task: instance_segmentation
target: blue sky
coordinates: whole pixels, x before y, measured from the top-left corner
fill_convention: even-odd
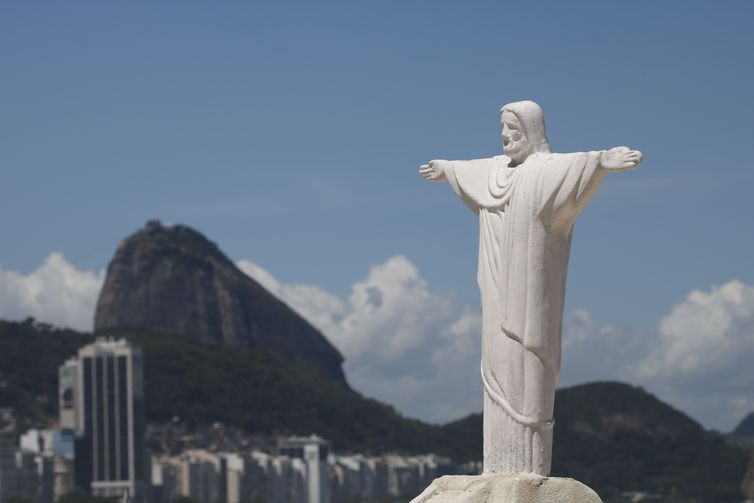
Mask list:
[[[233,260],[247,260],[269,272],[279,284],[312,285],[343,300],[375,268],[400,255],[415,267],[428,292],[451,303],[458,313],[477,310],[476,263],[478,231],[474,217],[446,187],[422,182],[416,166],[433,158],[482,158],[502,152],[497,112],[504,103],[531,98],[544,107],[550,143],[555,151],[597,150],[624,144],[643,151],[646,160],[639,170],[610,177],[576,225],[567,293],[567,312],[588,312],[591,324],[641,332],[647,341],[661,331],[662,321],[695,290],[709,292],[736,279],[745,289],[754,283],[754,238],[750,192],[754,181],[750,151],[754,113],[754,4],[748,1],[712,2],[441,2],[161,2],[3,3],[0,7],[0,231],[0,272],[27,279],[56,251],[77,271],[100,273],[120,240],[152,218],[193,226],[218,243]],[[26,304],[7,301],[2,316],[21,317]],[[688,410],[691,406],[647,381],[647,386]],[[708,415],[704,424],[728,428],[732,420]],[[565,383],[617,375],[566,375]],[[403,407],[388,391],[365,389]],[[748,352],[754,345],[745,329],[739,341]],[[403,408],[410,414],[439,420],[445,417]],[[742,409],[754,404],[754,395],[743,393]],[[5,296],[15,288],[6,280]]]

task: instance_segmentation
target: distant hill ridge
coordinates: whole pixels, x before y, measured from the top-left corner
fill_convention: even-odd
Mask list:
[[[747,415],[732,432],[727,435],[729,442],[739,445],[749,447],[754,447],[754,412]],[[754,469],[754,456],[752,462],[752,468]],[[754,470],[752,471],[754,476]]]
[[[105,282],[98,299],[95,317],[95,331],[137,328],[179,335],[191,341],[239,347],[266,349],[289,359],[313,365],[332,377],[343,381],[342,355],[320,332],[301,316],[236,267],[215,244],[193,229],[182,225],[167,226],[154,219],[137,232],[122,241],[108,267]]]
[[[747,415],[731,433],[733,435],[747,436],[754,437],[754,412],[752,412]]]

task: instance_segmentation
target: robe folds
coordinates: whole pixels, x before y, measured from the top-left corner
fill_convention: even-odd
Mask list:
[[[484,473],[527,472],[549,475],[551,460],[554,393],[560,368],[562,323],[567,270],[573,225],[577,216],[596,192],[606,173],[599,165],[601,152],[555,154],[549,153],[532,153],[522,165],[509,167],[510,158],[504,156],[468,161],[441,161],[449,183],[458,196],[478,215],[480,224],[478,276],[482,308],[482,353],[481,370],[484,387]]]

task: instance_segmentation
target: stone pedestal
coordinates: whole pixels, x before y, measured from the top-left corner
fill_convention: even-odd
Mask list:
[[[494,474],[474,476],[444,476],[437,479],[420,495],[413,499],[410,503],[603,503],[594,491],[582,483],[570,478],[544,477],[532,474],[521,473],[519,474]]]

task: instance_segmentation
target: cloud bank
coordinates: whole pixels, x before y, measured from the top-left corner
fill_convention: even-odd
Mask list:
[[[656,331],[646,333],[627,327],[595,324],[586,310],[579,310],[569,313],[564,332],[563,373],[561,382],[565,384],[598,379],[616,379],[640,384],[709,427],[725,432],[730,431],[748,413],[754,410],[754,288],[737,280],[732,280],[707,292],[694,290],[662,318]]]
[[[659,395],[668,395],[684,410],[692,411],[694,417],[727,432],[746,414],[754,410],[754,287],[735,280],[706,292],[693,290],[683,302],[676,305],[660,322],[657,347],[650,352],[637,368],[636,379],[656,384]]]
[[[352,284],[349,294],[341,297],[318,286],[281,282],[270,272],[248,260],[237,261],[238,267],[312,322],[339,348],[346,358],[345,371],[351,384],[360,392],[389,403],[405,414],[436,422],[447,421],[481,409],[481,385],[479,377],[480,319],[478,307],[461,306],[451,295],[433,291],[410,260],[400,254],[370,268],[365,276]],[[754,405],[754,286],[734,280],[706,291],[694,290],[662,318],[656,331],[642,331],[629,327],[597,323],[585,308],[565,314],[561,386],[596,380],[615,379],[641,385],[708,426],[728,432]],[[40,267],[28,274],[0,268],[0,318],[20,320],[29,316],[59,326],[91,331],[97,297],[104,279],[104,272],[79,270],[58,253],[51,253]]]
[[[29,317],[58,326],[87,331],[92,330],[97,298],[104,280],[104,271],[96,272],[79,270],[65,259],[61,253],[53,252],[45,260],[41,266],[27,275],[0,268],[0,318],[15,320]]]

